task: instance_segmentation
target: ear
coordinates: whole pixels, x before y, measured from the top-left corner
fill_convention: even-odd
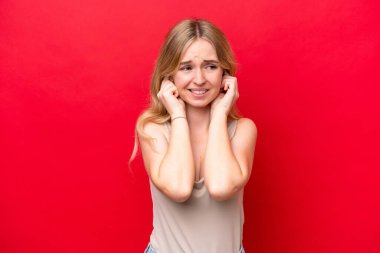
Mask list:
[[[224,82],[223,82],[225,78],[225,69],[223,72],[222,79],[220,84],[220,88],[222,92],[224,89]]]
[[[229,75],[230,75],[230,74],[229,70],[224,69],[223,74],[223,75],[227,75],[225,74]]]

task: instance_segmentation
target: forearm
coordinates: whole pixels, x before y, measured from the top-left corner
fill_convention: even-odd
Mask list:
[[[168,191],[175,193],[179,193],[179,195],[187,195],[192,189],[195,177],[195,168],[190,140],[189,127],[186,119],[182,118],[179,118],[173,121],[172,120],[170,137],[168,149],[160,165],[158,175],[159,180]]]
[[[210,123],[209,132],[204,161],[205,177],[205,183],[211,195],[215,195],[217,198],[222,196],[226,197],[235,193],[241,183],[243,178],[241,169],[233,153],[227,127],[227,116],[223,114],[214,115]]]

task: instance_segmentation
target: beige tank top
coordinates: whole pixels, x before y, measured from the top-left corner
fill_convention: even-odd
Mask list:
[[[235,253],[239,251],[242,241],[244,219],[243,200],[243,189],[231,198],[225,201],[217,201],[211,198],[204,183],[204,177],[195,182],[191,196],[188,200],[182,203],[174,202],[156,188],[154,184],[150,181],[151,194],[153,205],[153,229],[150,239],[151,246],[157,253]],[[237,120],[233,120],[228,123],[228,131],[231,140],[236,130]],[[167,122],[167,128],[170,134],[170,124]]]

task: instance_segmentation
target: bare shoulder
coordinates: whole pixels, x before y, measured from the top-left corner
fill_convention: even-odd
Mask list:
[[[257,136],[257,127],[253,120],[252,120],[249,118],[239,118],[237,124],[236,135],[243,137],[253,137]]]
[[[256,143],[257,139],[257,129],[256,125],[253,120],[252,120],[248,118],[240,118],[238,120],[235,134],[231,141],[232,146],[234,151],[239,152],[252,152],[255,148]]]
[[[142,155],[145,167],[149,175],[151,175],[151,170],[156,170],[163,157],[166,152],[168,146],[168,142],[166,134],[166,127],[164,124],[160,124],[149,122],[144,125],[144,133],[150,138],[145,138],[139,135],[140,142],[141,146]]]
[[[154,139],[159,138],[165,137],[165,139],[169,139],[168,138],[165,124],[160,124],[152,122],[147,122],[144,126],[144,128],[143,129],[145,134]],[[146,142],[146,139],[139,135],[140,140],[143,141],[145,140]]]
[[[256,125],[254,121],[248,118],[240,118],[238,121],[236,131],[234,137],[231,142],[232,149],[237,160],[240,166],[244,176],[244,181],[243,186],[246,184],[250,177],[252,169],[257,138],[257,129]]]
[[[144,131],[148,134],[153,137],[154,136],[163,132],[163,124],[160,124],[152,122],[147,122],[144,126]]]

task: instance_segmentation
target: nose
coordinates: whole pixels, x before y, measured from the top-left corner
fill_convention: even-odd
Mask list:
[[[201,69],[197,69],[194,73],[193,83],[197,85],[201,85],[205,83],[206,81],[205,76],[204,78],[204,74]]]

